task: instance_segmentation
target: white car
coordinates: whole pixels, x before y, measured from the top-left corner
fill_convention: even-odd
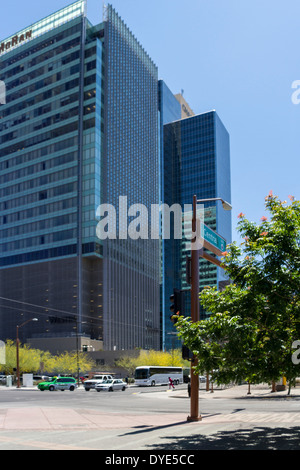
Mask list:
[[[110,375],[96,375],[92,378],[94,379],[89,379],[85,380],[83,385],[84,385],[85,390],[88,391],[91,389],[95,389],[96,384],[101,383],[107,380],[112,380],[112,376]]]
[[[107,380],[101,383],[96,384],[95,388],[97,392],[104,391],[109,391],[120,390],[125,391],[127,387],[127,385],[123,380],[119,379],[109,379],[111,380]]]

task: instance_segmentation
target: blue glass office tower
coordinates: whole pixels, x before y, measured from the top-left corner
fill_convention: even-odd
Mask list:
[[[200,199],[204,199],[220,197],[229,202],[231,201],[230,167],[230,155],[229,134],[215,111],[211,111],[164,125],[164,201],[169,205],[176,203],[180,204],[183,209],[184,204],[192,204],[194,194]],[[170,320],[169,299],[174,287],[185,292],[185,315],[190,317],[190,293],[189,286],[186,281],[186,256],[190,255],[189,244],[186,240],[165,240],[165,264],[164,268],[165,276],[165,333],[164,342],[167,350],[180,345],[171,334],[174,330]],[[224,237],[227,243],[231,243],[231,217],[230,212],[225,212],[219,202],[209,202],[204,204],[204,210],[205,224]],[[222,287],[222,283],[227,281],[223,270],[203,259],[199,259],[200,273],[199,285],[200,289],[207,285]],[[200,309],[200,315],[204,316],[205,312]]]
[[[105,102],[103,175],[105,179],[104,190],[104,200],[114,206],[119,217],[119,196],[126,196],[128,208],[136,204],[142,204],[151,214],[151,204],[158,204],[159,200],[158,72],[156,66],[133,35],[111,7],[107,7],[105,14],[104,42],[105,46],[105,79],[104,92]],[[104,242],[104,268],[105,314],[104,323],[106,344],[108,349],[130,349],[139,345],[147,349],[159,349],[160,344],[159,285],[159,240],[145,239],[123,239],[120,232],[117,240],[108,240]]]
[[[0,42],[0,78],[6,85],[6,103],[0,106],[0,292],[1,299],[0,339],[15,338],[16,325],[36,316],[40,321],[26,324],[20,331],[21,340],[36,337],[54,338],[80,334],[102,341],[104,349],[159,348],[159,247],[157,241],[140,240],[136,242],[99,240],[96,235],[98,205],[102,203],[117,204],[118,196],[128,195],[128,204],[142,203],[148,206],[158,202],[159,157],[157,68],[110,5],[106,7],[103,23],[93,26],[86,17],[86,0],[80,0]]]
[[[159,199],[161,204],[165,204],[165,187],[172,183],[173,179],[173,175],[171,171],[171,166],[165,169],[164,162],[164,125],[171,122],[176,121],[181,119],[181,107],[179,102],[163,80],[159,80],[159,97],[158,101],[159,105],[160,135],[160,179],[159,177],[160,188]],[[176,286],[173,267],[175,258],[179,247],[173,239],[168,241],[163,240],[161,232],[161,266],[160,289],[161,333],[161,348],[164,349],[165,345],[165,338],[167,333],[174,333],[165,329],[170,315],[169,305],[167,301]],[[162,227],[165,221],[162,218]],[[172,339],[174,339],[174,334],[172,334]]]

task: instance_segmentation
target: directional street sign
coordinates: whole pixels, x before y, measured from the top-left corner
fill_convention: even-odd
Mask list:
[[[203,250],[203,246],[205,248],[219,257],[222,257],[224,252],[226,248],[226,240],[213,230],[206,225],[201,222],[201,227],[200,231],[201,235],[201,240],[202,248],[198,250],[199,257],[203,258],[219,267],[222,267],[221,261],[217,258],[208,253]],[[186,282],[191,285],[191,259],[188,255],[186,258]]]
[[[205,247],[219,256],[221,256],[223,251],[225,251],[226,247],[226,240],[213,230],[206,225],[202,223],[201,224],[201,235],[204,241],[204,247]]]

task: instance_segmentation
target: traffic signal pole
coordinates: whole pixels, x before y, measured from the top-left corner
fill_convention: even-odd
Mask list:
[[[191,250],[191,321],[194,323],[199,321],[199,248]],[[190,414],[187,419],[189,421],[199,421],[203,419],[199,413],[199,375],[195,373],[193,368],[197,365],[198,361],[194,353],[191,362],[191,374],[190,372],[191,382],[190,409]],[[191,242],[195,244],[194,248],[197,246],[197,219],[196,214],[197,198],[194,194],[193,199],[192,231],[195,236]]]
[[[194,235],[192,242],[191,257],[190,263],[187,263],[187,282],[190,282],[191,286],[191,322],[194,323],[199,321],[199,256],[214,264],[221,267],[220,261],[202,250],[204,249],[199,247],[199,240],[196,239],[200,234],[200,219],[199,224],[197,228],[197,202],[221,201],[224,210],[228,211],[232,209],[232,205],[219,197],[206,199],[197,200],[197,196],[193,195],[193,202],[192,225],[192,231]],[[197,366],[198,361],[194,354],[191,361],[191,383],[190,406],[190,416],[188,416],[188,421],[199,421],[203,419],[199,413],[199,375],[194,373],[193,367]],[[219,246],[215,246],[206,240],[205,235],[203,237],[203,244],[205,248],[213,253],[217,256],[223,256]],[[226,247],[226,241],[219,234],[215,233],[216,236],[224,242]]]

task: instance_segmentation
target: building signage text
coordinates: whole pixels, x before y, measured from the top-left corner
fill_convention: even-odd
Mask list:
[[[29,31],[22,33],[18,35],[13,36],[10,40],[6,42],[2,42],[0,45],[0,54],[9,50],[9,49],[14,47],[18,45],[24,41],[32,38],[32,30],[29,30]]]

